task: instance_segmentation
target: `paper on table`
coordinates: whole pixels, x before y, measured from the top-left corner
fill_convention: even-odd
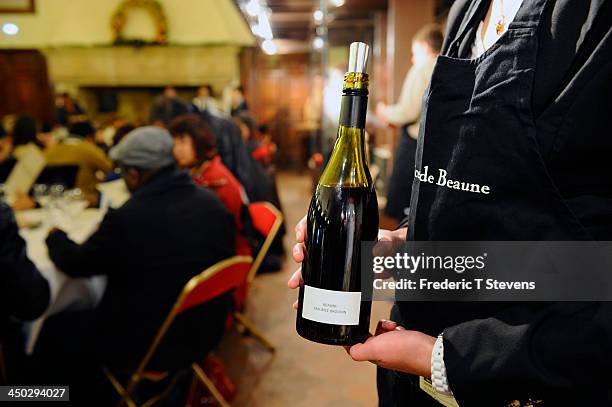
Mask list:
[[[5,183],[5,192],[7,196],[7,200],[10,204],[14,200],[18,191],[28,193],[34,183],[46,165],[46,161],[44,155],[40,149],[33,144],[28,144],[23,148],[18,161],[11,172]]]

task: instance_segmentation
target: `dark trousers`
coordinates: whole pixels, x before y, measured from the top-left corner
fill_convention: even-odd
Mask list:
[[[419,377],[398,372],[378,367],[377,370],[377,387],[379,399],[379,407],[439,407],[441,405],[419,387]]]
[[[379,401],[379,407],[438,407],[441,405],[419,387],[419,377],[379,367],[377,369],[377,386]],[[403,321],[398,307],[395,305],[391,308],[390,320],[403,324]]]

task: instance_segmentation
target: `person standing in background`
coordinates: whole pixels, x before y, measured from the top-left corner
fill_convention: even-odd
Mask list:
[[[422,98],[429,84],[437,56],[439,55],[443,40],[443,34],[441,28],[436,24],[430,24],[423,27],[417,32],[412,41],[412,66],[405,78],[398,102],[392,106],[379,102],[376,109],[376,114],[384,123],[401,128],[399,144],[394,159],[394,167],[389,183],[388,198],[385,210],[386,215],[398,221],[402,220],[408,213],[412,184],[405,181],[413,176],[420,116],[422,108]]]
[[[547,241],[609,241],[612,237],[612,191],[610,184],[612,145],[608,124],[609,96],[612,85],[612,34],[610,1],[534,0],[456,0],[450,10],[446,38],[423,103],[426,113],[421,116],[415,169],[444,169],[450,178],[491,186],[488,194],[478,194],[411,177],[404,181],[413,185],[409,217],[395,231],[379,230],[378,241]],[[378,365],[377,383],[380,407],[421,406],[435,407],[441,404],[430,395],[456,399],[443,405],[480,406],[612,406],[612,303],[603,301],[462,302],[449,300],[444,302],[396,301],[391,313],[391,321],[381,320],[374,336],[348,350],[355,361],[370,361]],[[293,259],[303,262],[307,223],[304,217],[297,227]],[[289,281],[289,288],[298,288],[302,282],[299,269]],[[431,391],[424,392],[420,377],[431,379]],[[592,269],[583,266],[584,281],[592,280]]]
[[[66,91],[56,97],[56,118],[59,123],[64,126],[67,126],[71,123],[82,120],[85,114],[85,110],[81,106],[77,100],[73,98]]]

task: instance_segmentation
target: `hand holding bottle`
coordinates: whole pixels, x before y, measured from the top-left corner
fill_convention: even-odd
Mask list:
[[[292,254],[294,261],[301,264],[304,259],[305,251],[305,243],[307,236],[306,228],[307,222],[306,215],[295,225],[295,231],[296,243],[292,250]],[[402,228],[394,231],[379,229],[378,234],[378,242],[396,242],[400,243],[406,241],[407,228]],[[299,288],[303,283],[300,266],[288,280],[288,287],[292,289]],[[374,250],[387,250],[391,247],[388,245],[381,245],[374,248]],[[293,305],[294,309],[297,309],[297,300]],[[386,255],[382,252],[377,252],[376,255]]]
[[[345,348],[354,361],[368,361],[385,368],[426,377],[431,377],[431,356],[436,338],[417,331],[408,330],[393,321],[385,320],[379,320],[374,335],[369,337],[363,344],[358,344]],[[306,216],[298,222],[295,228],[296,240],[292,253],[295,261],[300,264],[304,258],[304,243],[306,239]],[[395,242],[404,242],[406,237],[406,227],[393,231],[379,229],[378,236],[378,241]],[[289,288],[296,289],[302,284],[301,268],[298,268],[288,281]],[[293,309],[297,309],[298,301],[293,304]],[[389,248],[387,244],[381,248]]]

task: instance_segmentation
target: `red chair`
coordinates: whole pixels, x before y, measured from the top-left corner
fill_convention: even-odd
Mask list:
[[[246,279],[247,288],[252,283],[258,270],[275,238],[283,222],[283,217],[280,211],[273,205],[267,202],[255,202],[248,206],[249,213],[253,226],[261,235],[266,237],[254,261]],[[276,350],[274,346],[250,320],[240,310],[240,306],[234,314],[234,318],[248,331],[266,347],[273,352]]]
[[[121,398],[117,406],[127,405],[131,407],[136,405],[131,396],[142,379],[148,379],[156,381],[167,376],[168,372],[155,372],[147,371],[147,366],[176,317],[183,312],[221,295],[242,285],[249,275],[254,260],[248,256],[235,256],[211,266],[187,282],[171,310],[159,329],[145,355],[135,371],[130,376],[129,382],[124,386],[105,368],[105,373]],[[194,361],[191,366],[196,376],[208,389],[219,404],[223,407],[229,406],[212,382],[199,365]],[[165,391],[146,401],[142,406],[150,406],[166,396],[173,386],[173,380]]]

